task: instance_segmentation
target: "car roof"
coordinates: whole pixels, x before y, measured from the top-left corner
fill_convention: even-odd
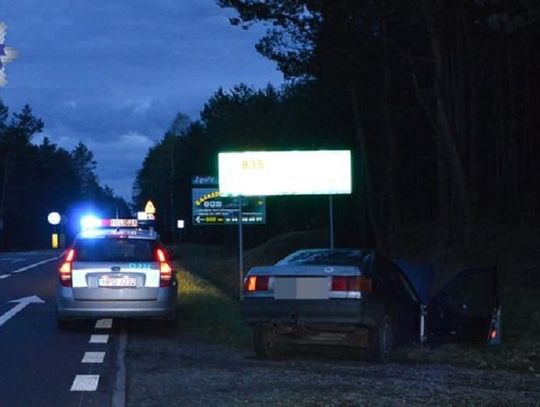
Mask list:
[[[157,232],[151,229],[129,228],[101,228],[99,229],[93,229],[84,231],[80,233],[77,237],[78,240],[83,239],[101,239],[112,238],[119,239],[117,238],[130,239],[158,240],[159,236]]]

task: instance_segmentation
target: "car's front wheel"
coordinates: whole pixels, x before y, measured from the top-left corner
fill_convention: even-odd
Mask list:
[[[379,363],[386,363],[390,361],[391,356],[395,343],[395,337],[394,326],[391,317],[386,314],[382,319],[377,328],[371,330],[369,334],[370,346],[370,350],[373,360]]]
[[[275,359],[279,354],[276,344],[275,337],[275,330],[271,327],[267,327],[258,325],[253,328],[253,341],[255,354],[257,358],[267,360]]]

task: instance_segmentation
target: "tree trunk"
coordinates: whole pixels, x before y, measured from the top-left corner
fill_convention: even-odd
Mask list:
[[[450,123],[449,114],[449,97],[444,91],[448,82],[447,78],[448,74],[444,68],[448,55],[448,50],[443,50],[443,34],[438,28],[438,23],[430,0],[424,0],[424,12],[430,37],[431,48],[434,56],[434,82],[435,108],[437,123],[439,130],[436,134],[440,137],[440,141],[448,161],[452,175],[453,185],[457,190],[457,194],[459,198],[460,208],[462,212],[464,232],[467,240],[470,234],[472,219],[467,184],[464,170],[459,152],[456,144],[455,135]],[[436,7],[440,13],[443,9],[439,1]]]
[[[360,168],[358,181],[360,186],[359,190],[361,194],[362,190],[365,192],[365,198],[367,213],[372,230],[376,248],[380,248],[382,239],[380,229],[377,220],[377,216],[375,212],[374,201],[372,190],[366,139],[361,117],[360,105],[356,89],[355,83],[351,83],[351,94],[352,110],[354,118],[356,141],[359,148],[359,164]]]
[[[382,104],[384,127],[384,132],[388,149],[388,158],[386,168],[386,172],[388,200],[388,221],[386,241],[388,248],[388,252],[392,253],[394,249],[394,238],[398,216],[398,209],[396,197],[396,184],[395,179],[397,151],[395,136],[392,124],[392,117],[390,109],[391,76],[388,45],[388,30],[386,18],[383,17],[382,24],[383,55],[384,79],[383,85]],[[386,1],[383,5],[386,6]]]

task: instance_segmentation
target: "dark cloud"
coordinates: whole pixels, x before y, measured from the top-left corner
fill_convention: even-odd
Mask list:
[[[233,12],[218,7],[213,0],[161,0],[149,2],[145,0],[113,0],[107,1],[57,0],[38,2],[31,0],[2,0],[2,20],[8,24],[7,43],[19,50],[19,59],[8,67],[9,86],[0,90],[0,96],[13,109],[18,109],[27,102],[46,123],[46,133],[53,141],[68,148],[81,139],[93,148],[97,158],[100,178],[125,197],[130,198],[133,178],[149,146],[159,140],[179,110],[196,119],[205,101],[221,86],[228,89],[241,81],[260,88],[271,82],[277,84],[283,80],[274,65],[257,54],[253,46],[262,32],[246,31],[229,25],[228,18]],[[105,147],[108,143],[120,147],[130,136],[139,135],[146,141],[134,145],[129,155],[114,155]]]

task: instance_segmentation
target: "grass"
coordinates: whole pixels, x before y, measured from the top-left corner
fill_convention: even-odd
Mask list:
[[[183,331],[198,337],[207,338],[234,346],[246,346],[250,344],[251,338],[251,330],[241,321],[238,302],[226,295],[219,289],[202,279],[195,276],[186,270],[180,267],[177,277],[179,281],[179,328]]]

